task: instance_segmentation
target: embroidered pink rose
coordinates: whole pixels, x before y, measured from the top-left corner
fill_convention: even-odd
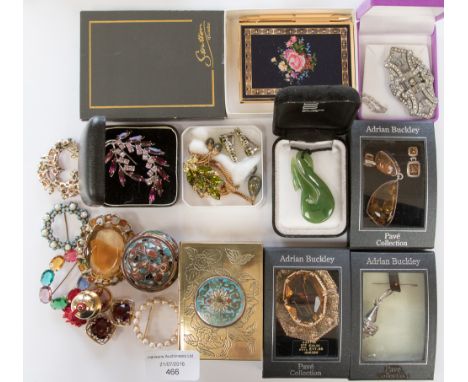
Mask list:
[[[272,57],[271,62],[277,67],[284,77],[284,80],[290,84],[298,84],[309,76],[314,70],[317,64],[317,58],[316,53],[312,52],[310,43],[304,41],[303,37],[291,36],[284,44],[287,48],[277,48],[278,56]]]
[[[301,72],[305,65],[305,60],[306,62],[304,55],[299,54],[293,51],[292,53],[288,55],[287,62],[288,60],[288,65],[296,72]]]
[[[289,60],[289,56],[292,54],[297,53],[292,49],[288,49],[284,51],[283,54],[284,59],[287,61]]]

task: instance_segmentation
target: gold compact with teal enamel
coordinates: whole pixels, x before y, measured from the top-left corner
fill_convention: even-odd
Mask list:
[[[262,356],[263,310],[263,246],[257,243],[181,243],[179,248],[180,252],[179,262],[179,286],[180,296],[179,317],[180,323],[179,340],[180,350],[200,352],[200,359],[241,360],[260,360]]]
[[[294,189],[301,192],[301,212],[304,219],[315,224],[321,223],[329,219],[335,208],[335,200],[328,186],[314,171],[314,164],[310,150],[298,150],[297,154],[292,158],[291,163],[292,178]]]

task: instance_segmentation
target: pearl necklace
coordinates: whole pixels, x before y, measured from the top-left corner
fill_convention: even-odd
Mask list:
[[[148,328],[151,316],[151,312],[154,305],[166,305],[173,309],[177,316],[178,311],[178,307],[173,301],[156,298],[148,300],[140,306],[138,310],[135,314],[135,318],[133,320],[133,330],[138,340],[139,340],[145,345],[147,345],[151,348],[156,348],[161,349],[162,347],[166,347],[174,345],[177,341],[178,337],[178,324],[172,336],[168,339],[164,340],[160,342],[152,342],[146,335]],[[145,329],[143,334],[139,325],[142,313],[149,307],[148,317]]]

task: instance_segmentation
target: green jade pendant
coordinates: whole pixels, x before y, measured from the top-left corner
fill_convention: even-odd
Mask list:
[[[302,215],[308,222],[316,224],[321,223],[329,219],[333,212],[335,207],[335,202],[332,193],[327,185],[314,171],[312,158],[309,152],[300,150],[297,154],[291,161],[291,168],[293,180],[293,184],[295,191],[301,190],[301,209]]]

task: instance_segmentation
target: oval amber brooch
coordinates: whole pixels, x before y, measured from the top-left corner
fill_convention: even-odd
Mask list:
[[[99,285],[112,285],[117,283],[123,279],[123,275],[120,266],[126,243],[135,235],[127,221],[122,219],[115,215],[107,214],[90,220],[84,231],[82,243],[78,248],[79,256],[79,268],[83,276],[87,278],[89,281]]]

